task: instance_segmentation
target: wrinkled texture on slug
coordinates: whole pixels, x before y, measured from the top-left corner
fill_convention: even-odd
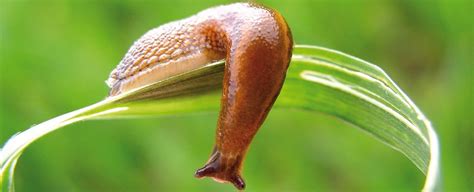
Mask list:
[[[241,176],[241,169],[244,157],[253,138],[266,117],[281,89],[289,63],[293,44],[290,30],[283,18],[277,11],[257,5],[246,3],[237,3],[208,9],[188,18],[163,25],[148,32],[135,42],[118,66],[112,72],[106,83],[111,87],[110,97],[172,76],[178,75],[197,68],[216,60],[226,59],[226,63],[224,75],[221,108],[217,125],[216,144],[210,158],[205,166],[196,172],[196,177],[211,177],[218,181],[233,183],[236,188],[243,189],[245,184]]]

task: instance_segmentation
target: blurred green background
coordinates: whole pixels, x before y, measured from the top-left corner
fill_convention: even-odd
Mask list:
[[[474,6],[471,0],[434,1],[422,0],[312,1],[308,0],[266,1],[260,2],[281,11],[292,28],[295,43],[318,45],[336,49],[364,59],[381,66],[407,93],[432,121],[440,137],[442,152],[442,174],[445,191],[472,191],[474,186],[473,95],[473,20]],[[108,91],[104,81],[132,43],[146,31],[167,22],[186,17],[211,6],[229,3],[233,1],[194,1],[188,0],[156,1],[15,1],[1,0],[0,6],[0,143],[4,143],[13,134],[50,118],[82,107],[103,99]],[[16,183],[17,191],[233,191],[233,186],[214,183],[211,179],[198,180],[193,177],[194,171],[205,163],[212,148],[218,111],[214,113],[192,114],[185,116],[81,122],[53,133],[35,143],[24,153],[17,166]],[[246,180],[248,191],[416,191],[422,188],[425,176],[402,155],[350,125],[330,116],[299,111],[273,110],[257,135],[247,157],[243,174]]]

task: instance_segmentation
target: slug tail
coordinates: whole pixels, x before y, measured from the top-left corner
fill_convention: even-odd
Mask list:
[[[214,179],[215,181],[223,183],[232,183],[237,189],[242,190],[245,188],[245,182],[241,176],[240,171],[242,163],[242,157],[238,156],[234,156],[224,155],[215,148],[209,160],[204,167],[197,170],[194,176],[198,178],[210,177]]]

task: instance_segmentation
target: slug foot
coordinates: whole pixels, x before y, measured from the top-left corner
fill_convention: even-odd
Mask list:
[[[242,190],[245,188],[245,183],[240,174],[240,170],[242,159],[240,156],[226,156],[221,153],[215,149],[209,160],[204,167],[201,168],[196,171],[195,176],[196,178],[210,177],[218,182],[225,183],[229,182],[233,184],[237,189]]]

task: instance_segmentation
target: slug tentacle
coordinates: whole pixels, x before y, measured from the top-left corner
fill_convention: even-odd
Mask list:
[[[221,102],[221,108],[217,125],[216,142],[213,153],[205,166],[196,172],[195,177],[211,177],[218,181],[233,183],[236,188],[243,189],[245,185],[240,173],[245,155],[254,136],[265,119],[281,89],[289,63],[293,44],[290,30],[283,18],[278,12],[258,5],[246,3],[239,3],[212,8],[201,12],[189,18],[167,24],[152,30],[135,42],[119,65],[111,74],[107,82],[111,89],[111,96],[175,75],[195,69],[215,60],[226,59]]]

